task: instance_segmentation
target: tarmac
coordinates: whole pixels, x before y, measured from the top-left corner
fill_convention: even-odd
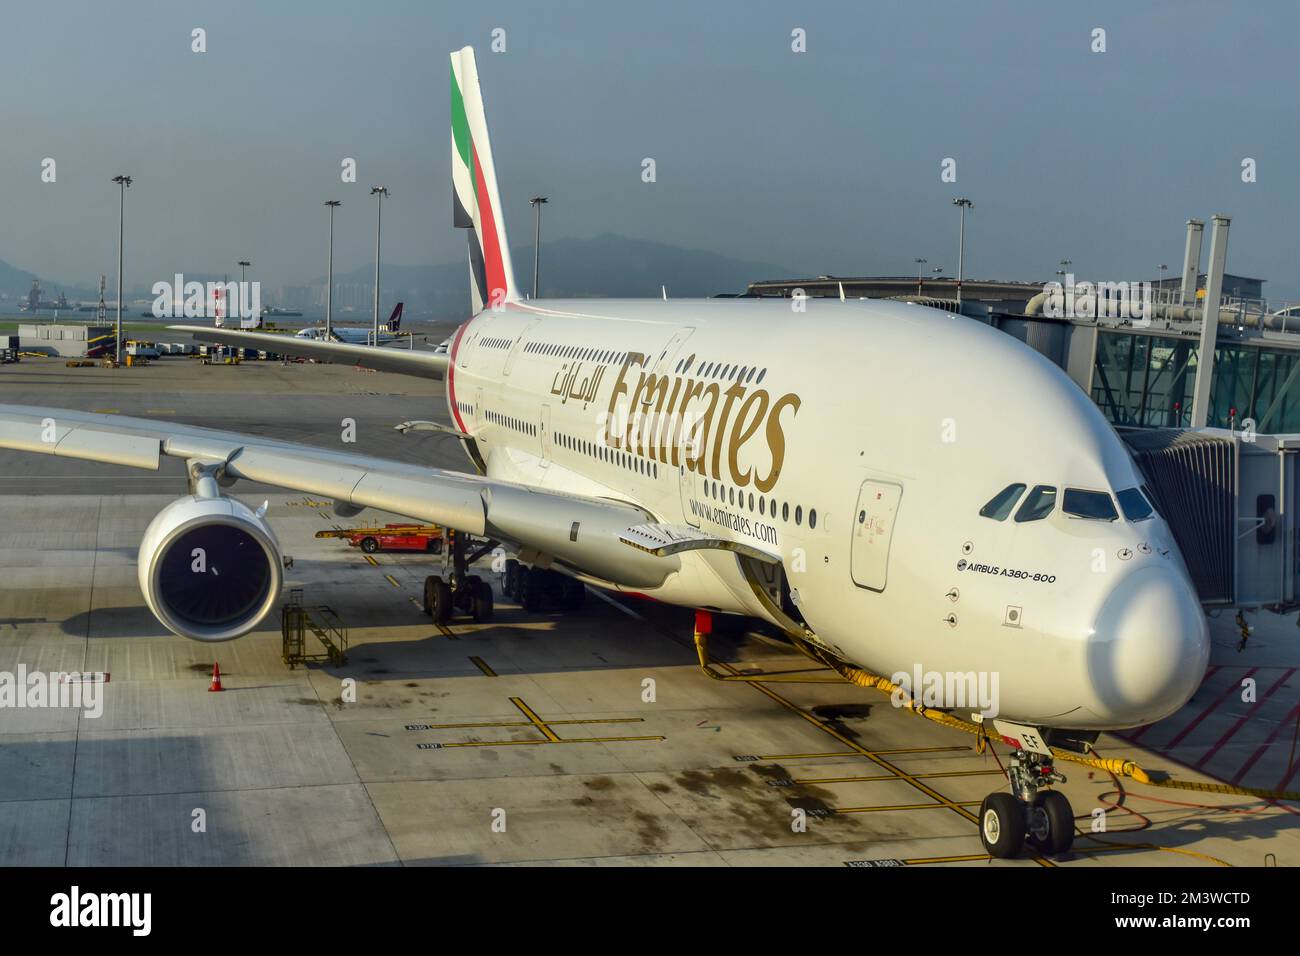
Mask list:
[[[102,714],[89,707],[0,707],[0,865],[485,865],[988,866],[974,822],[983,796],[1004,786],[1005,745],[978,755],[974,739],[893,708],[886,696],[843,683],[762,631],[725,626],[710,647],[724,682],[702,673],[691,641],[691,612],[594,591],[577,613],[527,613],[503,596],[489,558],[478,571],[495,586],[495,619],[435,626],[419,607],[424,576],[439,569],[440,557],[400,553],[366,555],[339,539],[317,539],[317,531],[400,519],[372,512],[340,520],[326,502],[241,483],[230,493],[262,503],[292,565],[286,584],[303,590],[305,604],[331,606],[349,629],[347,663],[286,666],[277,616],[234,643],[204,644],[173,637],[146,610],[136,582],[136,552],[143,529],[163,505],[186,491],[179,462],[152,473],[0,451],[0,671],[94,674]],[[338,366],[253,362],[227,368],[169,356],[140,369],[65,368],[62,360],[38,359],[0,368],[0,401],[139,415],[337,447],[346,419],[354,419],[357,452],[454,468],[470,467],[457,442],[426,431],[403,437],[391,427],[408,418],[446,418],[441,384]],[[1201,692],[1178,714],[1152,727],[1100,739],[1099,750],[1187,780],[1297,789],[1292,735],[1300,716],[1300,643],[1293,619],[1260,612],[1244,651],[1230,615],[1213,618],[1213,667]],[[998,866],[1296,865],[1300,860],[1299,804],[1152,787],[1062,764],[1080,832],[1068,857],[993,861]],[[760,674],[794,670],[809,683],[761,683]],[[214,662],[220,664],[225,691],[208,692]]]

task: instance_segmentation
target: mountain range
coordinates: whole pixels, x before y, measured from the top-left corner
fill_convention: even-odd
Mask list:
[[[736,259],[715,253],[608,233],[589,239],[564,238],[542,244],[539,293],[542,298],[656,297],[664,287],[670,297],[691,297],[743,292],[750,281],[809,274],[773,263]],[[415,315],[462,316],[469,302],[467,265],[465,260],[425,265],[381,264],[382,302],[403,300]],[[282,307],[316,310],[324,300],[325,276],[303,285],[264,286],[263,303]],[[335,308],[350,304],[368,312],[373,280],[373,263],[335,274]],[[6,311],[28,292],[34,274],[0,261],[0,309]],[[530,245],[511,248],[517,280],[524,290],[531,292],[533,249]],[[64,290],[69,299],[89,300],[98,294],[82,284],[64,284],[42,275],[41,284],[47,299]],[[150,283],[129,291],[131,298],[148,296]],[[193,278],[201,280],[205,277],[194,271]]]

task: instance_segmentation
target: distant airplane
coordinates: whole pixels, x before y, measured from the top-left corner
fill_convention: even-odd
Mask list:
[[[350,344],[366,345],[371,344],[383,345],[395,341],[398,337],[404,306],[404,302],[398,302],[379,336],[378,343],[372,342],[373,329],[359,326],[344,326],[332,325],[328,334],[324,326],[306,327],[296,334],[296,338],[314,340],[332,340]]]

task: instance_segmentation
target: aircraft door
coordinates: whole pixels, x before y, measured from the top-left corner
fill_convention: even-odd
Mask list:
[[[896,483],[868,480],[862,484],[852,522],[851,574],[856,585],[872,590],[883,591],[886,587],[890,546],[903,491],[902,486]]]
[[[700,523],[699,519],[692,507],[692,499],[695,495],[695,490],[700,477],[682,462],[678,467],[680,497],[684,520],[693,527],[699,527]]]
[[[522,352],[529,334],[541,320],[537,318],[533,318],[519,333],[515,340],[507,357],[503,370],[503,374],[509,376],[518,355]]]
[[[540,413],[539,436],[543,464],[549,464],[552,456],[551,411],[549,404],[542,404]]]

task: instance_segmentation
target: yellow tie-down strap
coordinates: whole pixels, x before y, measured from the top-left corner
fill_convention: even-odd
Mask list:
[[[1051,751],[1056,759],[1129,778],[1149,786],[1188,791],[1250,796],[1272,800],[1300,801],[1300,791],[1279,791],[1221,783],[1210,783],[1176,780],[1165,772],[1145,770],[1134,761],[1122,758],[1105,759],[1085,756],[1053,747]],[[859,686],[878,690],[891,695],[901,689],[886,678],[845,665],[801,642],[804,651],[841,674],[845,679]],[[903,706],[920,715],[945,726],[985,738],[988,732],[980,725],[954,716],[948,713],[927,708],[909,697]]]

